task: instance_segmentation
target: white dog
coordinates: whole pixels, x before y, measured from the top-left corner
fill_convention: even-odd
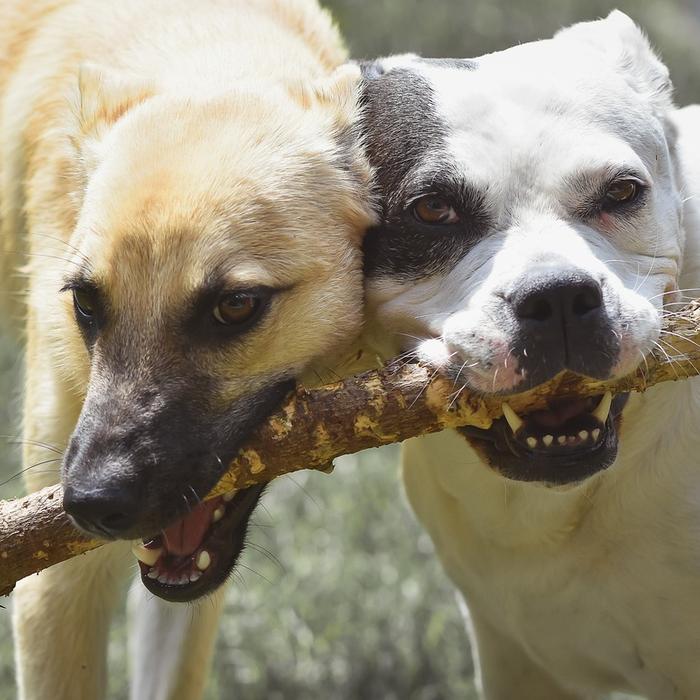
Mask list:
[[[597,378],[621,377],[634,370],[653,347],[664,346],[661,318],[700,285],[700,207],[693,195],[700,190],[700,107],[674,111],[668,73],[631,19],[616,11],[605,20],[577,25],[545,40],[468,61],[429,61],[408,55],[365,66],[367,82],[366,138],[384,203],[382,224],[366,238],[366,268],[372,339],[387,357],[413,348],[421,358],[453,372],[456,387],[505,395],[545,381],[565,368]],[[550,409],[521,417],[510,411],[489,430],[452,431],[409,441],[404,451],[404,479],[410,502],[432,537],[444,567],[468,601],[484,696],[490,700],[558,700],[595,697],[623,689],[659,700],[700,698],[700,430],[700,380],[660,385],[642,395],[574,400],[551,397]]]

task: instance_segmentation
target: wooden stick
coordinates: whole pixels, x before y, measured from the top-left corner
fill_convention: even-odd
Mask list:
[[[465,425],[489,428],[493,420],[502,415],[502,399],[495,396],[480,396],[463,390],[455,400],[453,379],[434,374],[430,368],[416,364],[401,365],[394,362],[381,370],[369,372],[313,391],[297,389],[280,411],[259,428],[208,497],[273,479],[281,475],[302,469],[330,470],[334,457],[397,442],[411,437]],[[0,596],[9,594],[17,580],[72,557],[103,545],[103,541],[90,539],[73,528],[61,507],[62,495],[60,486],[53,486],[15,500],[0,502]],[[644,390],[657,383],[700,375],[700,304],[695,302],[669,319],[665,327],[666,352],[659,351],[649,355],[636,373],[616,382],[597,381],[564,372],[548,383],[524,393],[507,397],[509,404],[520,414],[546,407],[546,396],[554,392],[559,396],[586,396]]]

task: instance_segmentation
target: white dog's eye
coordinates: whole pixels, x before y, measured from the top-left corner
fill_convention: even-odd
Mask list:
[[[413,205],[413,211],[416,218],[423,223],[430,224],[453,224],[459,222],[459,217],[455,210],[447,200],[441,197],[434,195],[427,195],[415,201]]]
[[[605,197],[606,201],[613,205],[630,202],[634,201],[638,196],[640,192],[640,184],[636,180],[630,179],[620,179],[612,182],[608,188]]]
[[[250,320],[255,316],[261,305],[262,300],[256,295],[245,291],[226,294],[220,298],[213,312],[214,317],[221,325],[233,326],[243,324]]]

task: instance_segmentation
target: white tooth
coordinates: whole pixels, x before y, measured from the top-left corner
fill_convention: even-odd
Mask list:
[[[612,400],[612,393],[608,391],[601,400],[598,406],[593,412],[593,416],[603,424],[605,424],[607,420],[610,411]]]
[[[223,506],[219,506],[213,513],[213,522],[217,522],[222,519],[225,513],[225,509]]]
[[[515,433],[523,426],[523,422],[515,412],[507,403],[503,403],[502,408],[503,414],[511,429]]]
[[[209,554],[206,550],[202,550],[197,557],[196,561],[196,565],[199,570],[204,571],[208,568],[211,562],[211,558]]]
[[[591,432],[591,433],[593,440],[597,442],[600,436],[601,430],[597,428]]]
[[[157,579],[159,575],[157,570],[153,568],[151,568],[147,574],[148,579]]]
[[[559,445],[563,445],[565,444],[567,439],[566,436],[562,435],[561,435],[557,437],[557,441]]]
[[[552,435],[545,435],[542,440],[545,446],[548,447],[552,445],[554,438]]]
[[[538,443],[537,439],[533,437],[528,437],[526,441],[528,445],[531,449],[536,447]]]
[[[583,430],[578,433],[578,434],[581,440],[584,441],[588,439],[589,435],[588,431],[584,430]]]
[[[148,549],[138,542],[134,542],[132,545],[132,552],[138,560],[148,566],[152,567],[157,561],[161,555],[163,550],[162,548],[154,549]]]
[[[236,490],[233,490],[228,492],[223,495],[223,500],[228,503],[232,501],[236,494]]]
[[[157,579],[159,583],[164,584],[170,583],[169,582],[169,580],[166,574],[160,574]]]
[[[189,577],[189,582],[194,582],[198,581],[201,576],[201,573],[197,572],[192,572]]]
[[[179,583],[180,585],[184,585],[189,583],[189,578],[188,574],[185,573],[180,576]]]

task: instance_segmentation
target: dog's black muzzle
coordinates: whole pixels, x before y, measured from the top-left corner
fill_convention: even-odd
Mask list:
[[[122,388],[88,396],[64,460],[62,475],[64,490],[64,508],[77,526],[91,535],[111,539],[135,539],[155,534],[193,509],[215,484],[252,430],[274,410],[291,388],[292,383],[282,380],[238,399],[230,406],[216,408],[210,400],[212,387],[198,381],[196,391],[183,389],[179,384],[140,388],[131,395]]]

